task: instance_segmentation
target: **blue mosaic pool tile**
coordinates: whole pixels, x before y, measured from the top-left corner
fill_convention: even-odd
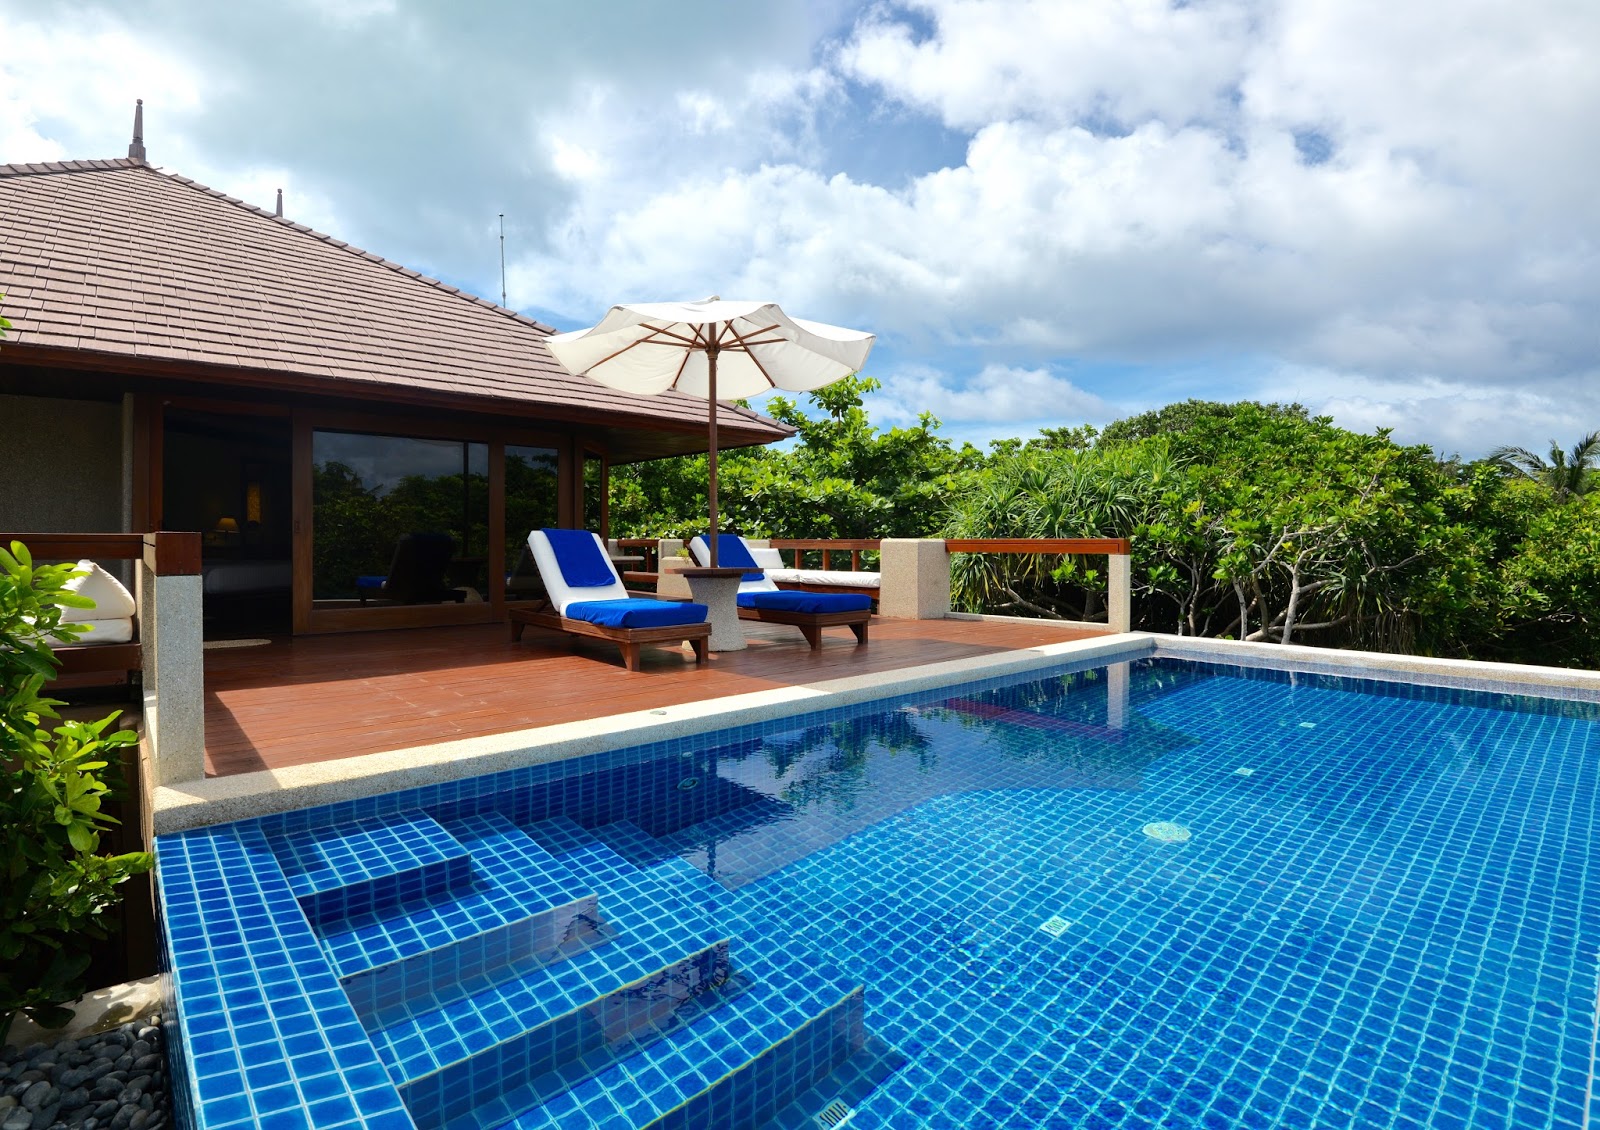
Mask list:
[[[169,963],[184,1079],[178,1090],[186,1097],[196,1124],[206,1127],[405,1127],[411,1122],[332,973],[292,891],[260,833],[248,825],[230,825],[157,839],[165,950]]]
[[[364,1011],[424,991],[455,969],[469,970],[551,947],[592,919],[592,892],[504,816],[490,814],[458,817],[442,826],[470,854],[470,880],[443,893],[323,922],[317,929],[337,973],[348,978],[387,968],[386,977],[363,979]],[[464,951],[452,947],[476,939],[480,943]]]
[[[378,1017],[371,1040],[397,1083],[409,1083],[522,1037],[546,1019],[580,1011],[612,993],[685,962],[723,940],[712,920],[657,879],[643,874],[589,836],[582,836],[584,851],[562,846],[570,824],[564,821],[558,831],[541,824],[533,828],[582,885],[597,892],[605,928],[605,944],[583,949],[554,962],[525,961],[413,1000]]]
[[[292,888],[313,923],[370,912],[399,902],[441,893],[465,880],[471,870],[466,849],[432,818],[418,811],[387,818],[288,831],[269,842]]]
[[[606,846],[619,892],[649,881],[730,944],[736,976],[685,1010],[683,1028],[645,1048],[567,1069],[543,1114],[580,1123],[594,1111],[634,1125],[666,1112],[650,1099],[681,1069],[680,1103],[696,1069],[670,1052],[674,1035],[738,1017],[739,1003],[789,984],[774,956],[867,986],[865,1025],[907,1060],[852,1100],[852,1126],[1346,1126],[1390,1130],[1581,1125],[1587,1088],[1600,927],[1588,835],[1600,813],[1600,703],[1367,678],[1216,667],[1161,659],[989,681],[804,716],[260,821],[272,833],[422,809],[440,821],[475,813],[568,817],[575,852]],[[1190,839],[1160,844],[1142,830],[1157,820],[1182,824]],[[610,923],[590,938],[596,953],[622,942]],[[1113,714],[1107,688],[1116,678],[1128,691]]]
[[[696,1094],[660,1116],[651,1126],[660,1130],[740,1130],[761,1125],[822,1078],[828,1076],[862,1049],[865,1041],[863,993],[859,987],[757,1055],[736,1066]]]
[[[847,990],[798,968],[742,961],[734,992],[707,995],[699,1000],[717,1002],[715,1008],[681,1010],[676,1027],[651,1034],[649,1042],[630,1040],[592,1052],[480,1109],[474,1119],[457,1120],[449,1130],[499,1126],[509,1130],[586,1125],[642,1127],[693,1101],[696,1112],[748,1109],[776,1110],[843,1060],[858,1046],[861,989]],[[753,1070],[740,1071],[766,1056]]]
[[[625,1041],[640,1044],[674,1028],[704,998],[727,983],[733,971],[727,940],[722,940],[656,972],[615,989],[572,1011],[546,1018],[522,1017],[527,1032],[401,1087],[402,1095],[420,1128],[431,1130],[453,1120],[460,1124],[491,1125],[505,1117],[504,1097],[578,1058]],[[721,1002],[706,999],[703,1008],[715,1007]]]

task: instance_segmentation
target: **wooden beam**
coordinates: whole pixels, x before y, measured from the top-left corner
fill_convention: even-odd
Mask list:
[[[143,559],[147,567],[158,576],[199,576],[202,571],[201,534],[197,532],[175,532],[163,531],[142,534]]]
[[[1103,538],[1093,539],[1048,539],[1002,538],[998,539],[945,539],[945,548],[949,552],[1054,555],[1127,555],[1132,551],[1128,539]]]

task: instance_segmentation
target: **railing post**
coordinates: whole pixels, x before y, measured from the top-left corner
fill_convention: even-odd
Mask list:
[[[204,778],[205,733],[202,628],[202,585],[199,534],[145,533],[143,558],[137,566],[139,623],[143,670],[143,713],[145,740],[151,764],[149,779],[160,785]]]
[[[1108,627],[1114,632],[1122,633],[1131,631],[1131,555],[1113,553],[1108,555],[1108,581],[1107,614]]]
[[[879,615],[888,618],[919,619],[942,619],[950,612],[950,558],[943,539],[883,539],[880,548],[880,584]]]

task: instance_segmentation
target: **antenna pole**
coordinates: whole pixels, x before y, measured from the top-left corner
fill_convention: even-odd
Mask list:
[[[500,268],[502,288],[502,307],[507,307],[507,301],[505,263],[505,248],[504,215],[502,212],[499,216],[500,232],[499,236],[500,244]]]

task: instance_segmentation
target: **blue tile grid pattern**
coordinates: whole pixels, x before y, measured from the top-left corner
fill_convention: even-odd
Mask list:
[[[1594,695],[1529,696],[1516,686],[1441,686],[1258,666],[1224,667],[1144,654],[941,689],[497,775],[158,838],[163,944],[173,974],[176,1092],[187,1096],[194,1126],[431,1126],[811,1126],[831,1104],[861,1127],[1353,1127],[1381,1130],[1578,1127],[1585,1121],[1600,953],[1600,900],[1589,837],[1600,813],[1600,703]],[[456,869],[436,889],[399,888],[307,918],[304,900],[427,868]],[[407,821],[424,828],[389,860],[374,859],[370,846]],[[535,914],[538,931],[504,933]]]

